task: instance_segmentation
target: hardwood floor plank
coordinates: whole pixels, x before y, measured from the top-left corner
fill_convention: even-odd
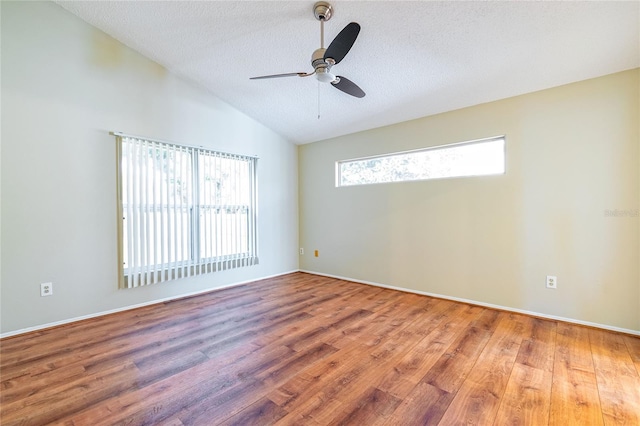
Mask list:
[[[402,401],[402,402],[396,410],[389,418],[385,425],[391,426],[406,425],[423,425],[425,426],[438,425],[443,415],[446,411],[452,400],[454,395],[437,387],[424,382],[419,382],[413,389]]]
[[[342,404],[343,398],[350,399],[355,392],[362,391],[358,385],[367,383],[367,372],[370,368],[370,360],[366,354],[366,349],[362,346],[354,346],[352,361],[337,366],[330,356],[317,368],[310,369],[309,373],[305,372],[302,377],[296,377],[282,386],[282,391],[288,392],[292,397],[285,402],[284,407],[290,414],[282,420],[298,417],[305,418],[311,418],[321,424],[329,424],[332,418],[336,416]],[[319,370],[325,370],[319,374],[313,372]]]
[[[440,299],[429,299],[421,303],[417,303],[410,315],[411,318],[409,326],[420,336],[425,337],[431,333],[435,329],[446,319],[452,319],[452,310],[460,308],[463,313],[470,306]]]
[[[495,311],[483,310],[480,318],[485,317],[481,321],[475,320],[464,331],[449,347],[422,379],[425,382],[446,391],[450,393],[456,393],[459,388],[466,378],[473,366],[477,357],[484,348],[490,336],[490,332],[485,328],[487,324],[495,324]],[[481,324],[479,328],[472,324]]]
[[[219,424],[226,426],[235,426],[258,425],[265,426],[274,424],[288,413],[279,406],[267,398],[262,398],[253,404]]]
[[[499,322],[484,349],[479,355],[467,377],[456,394],[441,420],[441,424],[491,424],[497,412],[519,350],[522,339],[522,331],[526,326],[519,316],[511,314],[500,312],[498,316]]]
[[[130,425],[151,425],[178,415],[195,403],[206,398],[214,398],[235,386],[239,386],[243,382],[242,377],[251,377],[250,372],[274,365],[295,354],[290,348],[279,347],[260,348],[253,353],[243,354],[239,351],[225,360],[216,359],[153,384],[129,393],[123,393],[105,405],[98,405],[74,418],[82,424],[94,424],[100,426],[115,423]],[[92,423],[90,419],[101,419],[101,421]],[[114,414],[106,415],[103,408]]]
[[[431,333],[422,338],[414,347],[410,349],[396,365],[386,373],[379,385],[380,389],[384,390],[397,397],[402,398],[406,397],[444,353],[454,341],[458,335],[477,315],[468,311],[464,305],[451,305],[444,315],[436,315],[430,325]]]
[[[550,404],[556,336],[556,324],[550,321],[520,316],[522,320],[526,322],[527,326],[521,333],[522,341],[494,423],[497,426],[505,424],[530,425],[546,424],[549,420]]]
[[[534,426],[547,424],[549,420],[551,385],[553,376],[551,371],[535,368],[516,362],[513,368],[503,396],[502,401],[493,424],[497,426],[506,425],[529,425]]]
[[[603,418],[589,340],[589,332],[587,328],[566,324],[559,323],[557,329],[557,344],[555,354],[552,389],[551,395],[549,424],[558,426],[574,424],[603,425]]]
[[[374,347],[360,345],[355,342],[352,346],[357,358],[337,369],[334,360],[329,357],[315,369],[308,370],[311,376],[306,382],[293,381],[306,387],[302,394],[290,390],[289,384],[285,384],[284,388],[297,397],[286,402],[285,407],[291,414],[282,420],[299,417],[306,418],[311,418],[322,424],[335,423],[335,418],[341,410],[344,400],[348,400],[354,396],[362,393],[379,382],[381,378],[371,366],[374,365],[378,368],[386,368],[400,358],[408,347],[415,345],[414,335],[409,332],[405,332],[388,339],[379,345]],[[316,384],[313,398],[305,397],[313,387],[312,384]],[[314,375],[314,370],[320,373]]]
[[[465,304],[304,273],[295,273],[0,340],[0,423],[4,425],[158,425],[175,426],[229,424],[327,425],[354,424],[404,426],[422,424],[510,424],[557,425],[640,424],[640,338]]]
[[[327,388],[331,385],[336,386],[344,385],[353,377],[359,375],[367,366],[360,356],[366,348],[359,344],[353,344],[338,351],[325,359],[320,363],[315,365],[292,378],[282,385],[275,389],[268,395],[270,399],[277,403],[291,413]]]
[[[184,426],[184,425],[180,419],[176,418],[172,418],[167,420],[156,423],[155,424],[154,426]]]
[[[85,376],[86,370],[82,365],[78,365],[72,368],[68,368],[63,371],[56,369],[51,369],[40,372],[35,372],[32,374],[25,373],[23,377],[2,380],[0,396],[0,404],[4,405],[20,399],[23,399],[40,391],[48,387],[56,387],[75,380],[82,380]]]
[[[556,324],[553,322],[536,318],[530,318],[531,330],[525,334],[516,361],[521,364],[551,372],[553,371],[555,353],[556,337]]]
[[[627,347],[632,360],[634,363],[637,371],[640,376],[640,337],[636,337],[625,335],[623,339]]]
[[[41,425],[55,422],[75,412],[81,411],[97,402],[112,398],[120,393],[137,386],[137,369],[132,362],[89,376],[83,380],[76,380],[53,388],[47,387],[23,399],[2,405],[2,411],[0,415],[0,424],[5,425],[32,424]]]
[[[201,399],[195,401],[178,414],[178,418],[186,425],[204,425],[215,424],[238,413],[247,407],[253,404],[263,397],[267,389],[262,382],[255,380],[245,380],[233,386],[221,394],[213,395],[209,395]]]
[[[273,323],[252,331],[249,336],[229,336],[224,340],[216,342],[216,338],[226,336],[225,331],[212,336],[203,336],[195,340],[181,341],[180,346],[174,346],[164,351],[160,351],[144,358],[138,360],[137,355],[130,352],[125,355],[130,357],[135,355],[134,360],[144,373],[140,378],[139,385],[143,386],[185,369],[192,367],[194,362],[203,362],[206,358],[196,352],[206,343],[213,344],[214,350],[209,345],[208,356],[214,351],[222,354],[245,344],[251,347],[247,341],[254,335],[265,331],[270,327],[274,327]],[[106,362],[98,363],[101,369],[109,365],[117,365],[123,357],[107,353],[104,355],[113,357]],[[293,321],[305,313],[300,313],[290,318],[282,318],[279,322],[275,322],[276,326],[283,321]],[[92,365],[96,365],[94,360],[91,364],[86,364],[86,371],[93,371]],[[151,364],[154,369],[148,371],[143,367],[147,364]],[[166,341],[154,347],[160,348],[168,344]],[[156,362],[159,358],[164,359],[162,363]],[[163,370],[165,374],[159,373]]]
[[[366,425],[370,426],[383,425],[387,419],[395,410],[402,400],[396,398],[391,395],[376,388],[369,388],[365,393],[355,398],[348,404],[343,404],[343,407],[339,415],[330,422],[334,425]]]
[[[330,355],[338,351],[337,349],[324,343],[320,343],[313,347],[309,348],[308,350],[299,352],[296,356],[269,369],[261,369],[261,372],[256,372],[255,377],[273,387],[277,387],[287,380],[293,377],[305,369],[313,365],[317,362],[324,359]]]
[[[602,410],[605,425],[640,425],[640,377],[637,372],[622,336],[600,330],[590,329],[589,333],[591,348]]]
[[[309,346],[316,344],[319,339],[330,344],[329,340],[335,342],[338,337],[342,337],[345,333],[343,333],[342,329],[335,327],[341,323],[354,321],[355,315],[355,322],[368,322],[367,318],[370,314],[357,313],[358,309],[354,309],[342,301],[333,299],[331,303],[324,303],[326,300],[321,303],[314,301],[314,305],[303,311],[307,313],[316,312],[314,318],[304,322],[298,322],[286,328],[279,328],[276,334],[263,335],[259,336],[255,342],[259,344],[271,344],[276,343],[288,346],[297,351]],[[314,309],[314,306],[323,306],[326,308],[321,309]],[[327,322],[325,318],[331,318],[332,322]],[[329,306],[330,310],[326,307]]]
[[[335,348],[322,344],[307,353],[299,354],[286,347],[276,347],[272,351],[258,350],[240,362],[229,364],[226,369],[234,374],[222,375],[217,382],[211,383],[205,380],[194,384],[185,375],[185,383],[187,387],[183,389],[178,399],[156,401],[153,405],[149,403],[148,396],[143,399],[152,409],[143,406],[122,421],[127,424],[151,424],[179,411],[179,418],[186,424],[205,422],[209,423],[215,419],[222,420],[228,415],[232,415],[243,407],[237,400],[236,392],[246,389],[244,383],[250,383],[253,390],[265,388],[264,378],[257,378],[260,371],[269,381],[284,380],[289,374],[293,374],[304,365],[308,365],[321,358],[335,352]],[[211,407],[203,407],[204,401],[210,401]],[[211,360],[212,365],[220,364],[220,360]],[[256,400],[260,396],[254,396]]]
[[[428,310],[438,303],[423,303],[424,301],[417,300],[413,297],[404,297],[388,303],[386,306],[380,308],[373,319],[359,324],[359,327],[345,329],[343,332],[351,338],[359,341],[369,346],[373,346],[377,345],[386,338],[409,327],[415,328],[416,326],[412,324],[417,319],[426,320],[426,316],[418,316],[425,312],[429,312],[428,316],[437,315],[438,309]]]

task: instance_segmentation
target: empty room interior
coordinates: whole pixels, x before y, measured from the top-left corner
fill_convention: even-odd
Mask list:
[[[0,260],[0,424],[5,425],[463,425],[640,425],[640,3],[636,1],[527,2],[381,1],[1,1]]]

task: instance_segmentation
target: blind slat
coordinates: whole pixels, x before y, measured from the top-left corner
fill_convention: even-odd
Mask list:
[[[133,180],[134,190],[131,202],[133,206],[133,230],[132,237],[134,245],[133,255],[134,255],[132,266],[134,271],[138,272],[140,268],[139,256],[140,250],[140,236],[139,231],[140,206],[136,203],[140,196],[140,191],[138,175],[134,170],[139,170],[139,160],[139,145],[134,141],[133,144],[133,148],[132,167],[130,176]],[[140,285],[139,278],[139,274],[134,275],[134,282],[133,286],[137,286]]]

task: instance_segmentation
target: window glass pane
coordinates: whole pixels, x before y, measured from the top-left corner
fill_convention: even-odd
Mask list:
[[[338,166],[339,180],[337,186],[344,186],[379,183],[431,179],[451,177],[474,176],[501,174],[505,173],[505,139],[501,137],[490,140],[439,147],[410,152],[393,154],[339,162]]]
[[[251,194],[249,161],[241,159],[209,155],[200,153],[198,158],[200,186],[199,224],[200,230],[199,247],[200,259],[206,259],[243,254],[249,251],[249,216]]]
[[[206,205],[217,205],[248,204],[250,199],[249,182],[250,177],[249,172],[249,162],[239,159],[218,157],[201,153],[199,153],[199,162],[200,196],[201,204]]]

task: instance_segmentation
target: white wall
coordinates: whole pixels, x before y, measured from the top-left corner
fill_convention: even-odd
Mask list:
[[[299,150],[300,242],[306,253],[300,260],[301,269],[556,316],[608,326],[640,331],[640,206],[639,69],[608,76],[302,146]],[[500,176],[450,179],[335,188],[335,161],[502,135],[507,137],[507,175]],[[558,275],[558,290],[545,289],[545,275]],[[626,211],[629,216],[607,217],[604,210]],[[316,248],[321,256],[312,256]]]
[[[297,150],[295,146],[200,88],[171,75],[164,68],[136,53],[70,14],[55,4],[47,2],[1,2],[2,81],[1,260],[1,332],[6,333],[25,328],[286,272],[298,269]],[[130,290],[117,290],[116,250],[115,141],[108,131],[119,131],[241,154],[258,155],[260,265]],[[39,282],[54,282],[54,296],[42,298],[39,294]]]

